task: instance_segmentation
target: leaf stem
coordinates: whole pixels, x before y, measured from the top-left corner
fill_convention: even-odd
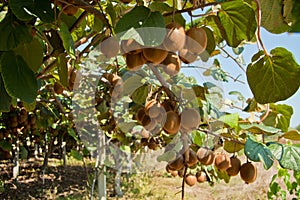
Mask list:
[[[246,73],[246,71],[241,64],[241,63],[238,62],[237,59],[232,56],[229,52],[224,49],[224,47],[220,47],[220,48],[227,56],[228,57],[232,59],[239,67],[242,71]]]

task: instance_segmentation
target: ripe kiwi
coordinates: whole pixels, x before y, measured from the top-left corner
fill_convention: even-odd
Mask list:
[[[160,103],[159,103],[154,99],[152,99],[152,100],[146,103],[145,107],[145,111],[148,115],[149,113],[150,118],[156,118],[160,115],[162,111],[162,107],[161,107]]]
[[[190,130],[198,127],[200,123],[201,119],[199,112],[196,109],[192,108],[184,108],[184,109],[181,114],[181,126],[185,129]]]
[[[146,115],[145,110],[144,108],[140,108],[137,112],[135,116],[135,118],[138,122],[142,123],[142,121],[145,115]]]
[[[63,13],[67,15],[72,16],[76,14],[78,10],[78,7],[77,7],[73,5],[67,5],[69,6],[64,7],[66,6],[62,6],[63,8]]]
[[[185,28],[176,22],[171,22],[173,23],[170,23],[166,26],[167,32],[166,36],[164,40],[163,44],[166,50],[175,52],[180,50],[184,47],[185,41]]]
[[[173,170],[181,170],[184,166],[184,160],[183,156],[179,154],[176,159],[172,161],[168,164],[170,169]]]
[[[160,62],[164,61],[168,54],[169,53],[165,50],[160,48],[144,48],[143,51],[143,55],[144,57],[147,61],[152,63],[156,65],[157,64],[162,63]]]
[[[62,94],[64,89],[63,90],[63,86],[57,82],[55,82],[54,85],[54,92],[57,94]]]
[[[112,37],[112,36],[107,38],[103,41],[102,42],[100,46],[100,50],[107,58],[111,58],[117,56],[120,48],[119,43],[119,42],[116,37]]]
[[[255,181],[257,176],[257,170],[256,166],[251,163],[252,162],[249,162],[245,163],[241,166],[240,171],[240,176],[242,179],[243,180],[248,184],[249,183],[251,183]]]
[[[222,153],[220,154],[218,154],[215,158],[215,164],[216,168],[220,170],[221,171],[225,171],[230,167],[231,167],[230,163],[230,159],[226,154]]]
[[[180,119],[179,115],[176,112],[172,111],[168,111],[166,115],[166,123],[165,121],[163,129],[169,134],[172,135],[177,133],[180,127]]]
[[[188,167],[191,167],[195,165],[195,163],[196,165],[198,161],[196,152],[191,149],[189,149],[189,158],[186,162]]]
[[[197,182],[202,183],[206,181],[207,181],[207,176],[205,172],[203,171],[198,171],[196,174]]]
[[[177,75],[179,73],[181,65],[181,62],[179,56],[177,54],[170,52],[169,52],[166,58],[162,63],[163,67],[163,69],[168,75],[173,76]]]
[[[241,163],[240,159],[239,159],[236,157],[231,157],[230,160],[231,167],[229,167],[226,171],[229,176],[236,176],[239,172],[241,167]]]
[[[195,175],[191,174],[187,174],[185,178],[185,183],[190,186],[192,186],[196,184],[197,183],[197,179]]]
[[[142,52],[142,46],[137,42],[133,39],[128,39],[130,40],[122,40],[121,43],[121,51],[122,55],[123,55],[130,53],[138,53]]]
[[[181,49],[179,52],[179,56],[182,62],[185,62],[183,63],[187,64],[191,63],[197,60],[197,55],[189,51],[188,49],[184,48],[185,49]]]
[[[214,152],[209,149],[205,147],[202,147],[198,149],[197,153],[197,157],[200,163],[204,165],[210,165],[214,162],[214,158],[215,158]]]
[[[169,100],[164,100],[166,101],[162,102],[162,106],[165,110],[166,112],[170,111],[174,111],[174,110],[176,106],[176,101],[175,101],[168,99]]]
[[[166,165],[166,171],[172,175],[174,177],[176,177],[178,175],[178,171],[176,170],[171,170],[169,166],[170,165]]]
[[[131,70],[135,71],[140,69],[146,62],[145,58],[143,56],[142,52],[140,53],[130,54],[126,54],[126,63],[129,70]]]
[[[185,48],[186,48],[193,53],[200,54],[205,51],[207,44],[207,36],[205,30],[201,28],[195,27],[191,27],[186,33],[186,34],[188,37],[186,39]]]

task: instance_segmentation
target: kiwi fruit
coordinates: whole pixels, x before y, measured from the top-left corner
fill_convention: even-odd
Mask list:
[[[145,58],[143,56],[142,52],[138,53],[132,54],[126,54],[126,60],[127,68],[130,70],[135,71],[140,69],[146,62]]]
[[[145,107],[145,111],[150,117],[151,118],[157,118],[162,112],[162,108],[160,104],[161,103],[159,103],[154,99],[152,99],[152,100],[146,103]]]
[[[198,163],[197,155],[196,152],[191,149],[189,149],[189,158],[186,162],[188,167],[191,167]]]
[[[225,171],[230,167],[231,167],[230,163],[230,159],[226,154],[222,153],[217,155],[216,154],[215,161],[215,167],[221,171]]]
[[[159,146],[158,145],[154,139],[152,137],[148,143],[148,148],[152,150],[157,150],[155,149]]]
[[[241,166],[240,171],[240,175],[241,179],[245,181],[246,184],[251,183],[255,181],[257,176],[257,169],[255,165],[250,162],[246,162],[248,163],[245,163]]]
[[[175,52],[180,50],[184,47],[185,41],[185,30],[183,26],[176,22],[171,22],[173,23],[170,23],[166,26],[167,32],[166,36],[164,40],[163,45],[164,46],[166,50]]]
[[[146,115],[145,110],[144,108],[140,108],[136,113],[135,115],[135,119],[139,122],[142,123],[142,121],[145,115]]]
[[[100,50],[104,56],[105,55],[107,58],[111,58],[117,56],[120,48],[119,43],[119,42],[116,37],[112,37],[112,36],[107,38],[103,41],[102,42],[100,46]]]
[[[195,54],[189,51],[188,49],[184,48],[185,49],[181,49],[179,52],[179,57],[183,63],[184,62],[185,64],[189,64],[192,63],[197,60],[197,54]]]
[[[177,170],[177,171],[182,169],[184,166],[184,158],[183,156],[179,154],[175,160],[171,161],[168,165],[169,169],[173,170]]]
[[[239,159],[236,157],[231,157],[230,159],[230,163],[231,167],[229,167],[226,171],[229,176],[236,176],[239,172],[241,167],[241,163],[240,159]]]
[[[164,124],[163,128],[168,134],[172,135],[177,133],[180,127],[180,118],[178,114],[176,112],[172,111],[168,111],[166,114],[166,120]]]
[[[203,171],[198,171],[196,174],[197,182],[202,183],[207,181],[207,176],[205,172]]]
[[[185,183],[190,186],[194,186],[197,182],[197,179],[195,175],[191,174],[187,174],[185,178]]]
[[[181,62],[179,56],[177,54],[170,52],[169,52],[166,58],[162,63],[164,72],[171,76],[174,76],[178,74],[180,70],[181,66]]]
[[[195,27],[191,27],[186,33],[187,36],[185,46],[189,51],[196,54],[200,54],[205,51],[207,44],[207,36],[205,30],[201,28]]]
[[[184,108],[182,112],[181,113],[181,125],[184,129],[189,130],[196,128],[199,126],[201,119],[199,112],[196,109],[192,108]]]
[[[66,6],[62,5],[63,9],[64,10],[62,10],[64,14],[71,16],[75,15],[78,11],[78,7],[77,7],[73,5],[69,5],[65,7]]]
[[[169,165],[166,166],[166,171],[172,175],[174,177],[176,177],[178,175],[178,171],[176,170],[171,170],[169,167]]]
[[[166,56],[167,58],[168,52],[166,50],[159,48],[144,48],[143,51],[143,55],[144,57],[147,61],[156,65],[160,63],[165,60]]]
[[[63,92],[63,86],[57,82],[55,82],[54,85],[54,92],[57,94],[62,94]]]
[[[200,163],[204,165],[211,165],[214,161],[215,156],[213,151],[205,147],[202,147],[198,149],[197,153],[197,157]]]
[[[122,55],[131,54],[131,53],[135,54],[137,53],[141,53],[143,48],[142,47],[140,44],[133,39],[128,39],[130,40],[122,40],[121,43],[121,51]]]
[[[176,106],[176,101],[175,101],[168,99],[169,100],[164,100],[166,101],[162,102],[162,106],[165,110],[166,112],[170,111],[174,111],[174,110]]]

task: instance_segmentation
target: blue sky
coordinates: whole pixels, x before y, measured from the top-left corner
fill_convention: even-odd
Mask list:
[[[270,52],[273,48],[278,47],[283,47],[290,51],[294,54],[297,63],[300,63],[300,34],[290,34],[286,33],[282,34],[272,34],[262,29],[261,32],[261,36],[266,49]],[[283,104],[287,104],[293,107],[294,111],[291,121],[291,127],[294,127],[300,124],[300,91],[299,89],[296,94],[284,101],[277,103]],[[225,96],[232,98],[234,97],[228,95],[228,92],[233,91],[238,91],[242,93],[245,98],[249,98],[253,97],[250,89],[247,84],[243,84],[235,82],[230,79],[229,83],[222,84]],[[245,73],[234,63],[231,59],[227,58],[226,59],[219,55],[218,58],[221,63],[223,69],[228,72],[235,77],[241,74],[240,80],[247,82]],[[245,45],[245,48],[243,54],[244,59],[246,64],[250,63],[251,58],[258,50],[257,44],[252,44],[250,45]],[[198,71],[196,78],[199,77],[203,79],[203,77]],[[187,74],[190,74],[187,70]],[[230,53],[234,55],[231,51]],[[246,65],[244,68],[246,69]]]

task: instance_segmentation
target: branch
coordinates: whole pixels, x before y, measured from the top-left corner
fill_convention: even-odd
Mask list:
[[[229,53],[223,48],[225,47],[220,47],[220,48],[227,56],[228,57],[232,59],[239,67],[243,72],[247,72],[246,71],[243,67],[237,60],[236,58],[235,58]]]
[[[84,20],[88,13],[87,11],[84,11],[78,18],[73,25],[69,28],[69,32],[71,33],[77,28],[78,28],[80,23]]]
[[[173,12],[164,13],[163,16],[169,16],[175,14],[187,12],[190,12],[200,8],[202,9],[208,6],[217,5],[221,3],[215,2],[209,2],[211,3],[201,4],[195,7],[192,7],[180,10],[176,10],[175,12],[171,11]]]
[[[270,106],[270,104],[266,104],[266,112],[263,117],[262,117],[258,123],[260,124],[261,123],[267,118],[271,111]]]
[[[182,200],[184,200],[185,192],[184,193],[185,179],[187,171],[187,167],[185,165],[184,170],[184,171],[182,183],[182,192],[181,190],[182,194]]]

